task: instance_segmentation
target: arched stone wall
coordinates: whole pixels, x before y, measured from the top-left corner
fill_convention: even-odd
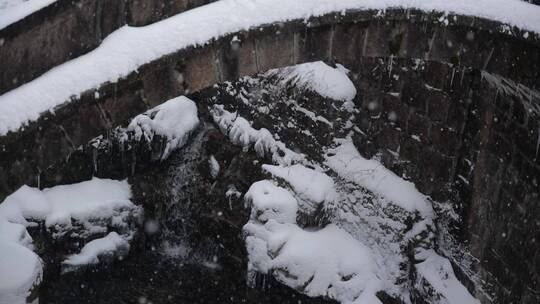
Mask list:
[[[2,69],[0,76],[0,95],[38,77],[50,69],[69,60],[84,54],[96,48],[106,36],[115,30],[125,25],[136,26],[143,26],[161,20],[192,8],[212,2],[212,0],[177,0],[167,1],[151,0],[59,0],[46,7],[0,30],[0,65]]]
[[[476,283],[485,280],[497,283],[491,294],[503,303],[529,303],[538,300],[539,273],[537,262],[540,256],[538,192],[540,179],[539,139],[540,135],[540,44],[536,37],[525,40],[517,29],[514,34],[502,33],[501,24],[473,17],[447,16],[448,26],[440,20],[441,15],[391,9],[382,19],[372,11],[349,12],[344,15],[329,15],[309,20],[270,25],[221,38],[201,47],[182,50],[150,63],[116,83],[107,83],[56,109],[55,114],[47,113],[24,129],[0,138],[0,196],[6,195],[24,183],[36,185],[41,172],[99,134],[172,97],[195,92],[221,82],[279,67],[317,60],[342,63],[350,69],[359,92],[355,101],[365,109],[355,122],[365,135],[354,138],[359,150],[368,156],[378,153],[386,166],[413,181],[421,191],[439,201],[454,204],[465,219],[464,223],[448,223],[455,237],[468,244],[478,261],[475,265],[481,277],[458,271],[464,280]],[[459,261],[459,249],[446,248],[448,255]]]
[[[231,35],[210,42],[203,47],[185,49],[153,61],[115,83],[106,83],[94,90],[82,93],[80,98],[75,98],[56,109],[54,114],[46,113],[38,120],[18,132],[12,132],[0,138],[0,161],[4,169],[0,178],[2,193],[9,193],[22,184],[35,182],[38,173],[97,135],[137,114],[170,98],[209,87],[213,84],[270,69],[309,61],[322,60],[329,62],[339,62],[354,70],[366,58],[416,58],[468,67],[508,78],[522,86],[533,88],[539,87],[540,61],[540,44],[535,37],[524,39],[516,28],[514,34],[504,34],[492,29],[502,29],[500,24],[479,18],[460,16],[446,16],[447,22],[441,19],[441,15],[417,11],[396,9],[387,11],[383,19],[375,11],[356,11],[345,14],[332,14],[305,21],[292,21],[288,23],[270,25]],[[234,35],[241,42],[232,42]]]
[[[446,243],[445,253],[454,258],[456,269],[464,281],[470,281],[475,288],[482,288],[492,297],[495,303],[537,303],[540,299],[537,292],[540,280],[537,262],[540,254],[539,234],[540,226],[540,149],[540,92],[526,88],[509,79],[473,69],[438,62],[388,58],[364,58],[355,72],[355,83],[358,89],[357,103],[363,110],[355,122],[362,132],[354,137],[355,143],[361,153],[368,157],[378,156],[386,167],[414,182],[418,189],[443,205],[436,206],[444,216],[440,216],[441,227],[449,230],[455,239]],[[460,243],[472,251],[476,273],[467,273],[467,267],[459,267],[465,259]],[[453,222],[451,215],[443,210],[449,206],[456,210],[463,221]]]

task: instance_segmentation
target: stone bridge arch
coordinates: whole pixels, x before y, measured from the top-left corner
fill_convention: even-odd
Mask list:
[[[530,227],[540,227],[538,203],[540,120],[540,40],[536,35],[492,21],[476,17],[430,13],[413,10],[391,9],[382,16],[378,11],[350,11],[301,20],[263,26],[225,36],[198,47],[184,49],[155,60],[114,83],[105,83],[68,101],[51,113],[46,113],[24,128],[0,137],[0,199],[23,184],[36,185],[42,172],[71,153],[94,137],[144,111],[178,95],[195,93],[219,83],[281,67],[307,62],[322,60],[330,64],[341,63],[356,75],[355,84],[359,90],[358,104],[363,105],[371,98],[376,98],[382,105],[381,112],[392,110],[404,114],[400,132],[374,117],[381,113],[364,113],[366,125],[358,125],[368,135],[358,139],[368,154],[399,146],[411,166],[404,169],[422,192],[441,199],[447,199],[439,189],[449,184],[454,185],[459,197],[469,203],[463,207],[467,216],[468,235],[464,236],[471,244],[475,256],[486,262],[483,266],[502,279],[501,299],[516,293],[524,301],[538,299],[537,289],[540,278],[534,273],[535,261],[540,253],[540,244],[530,232]],[[518,257],[510,274],[497,265],[513,255]],[[519,248],[504,242],[507,237],[516,238],[521,245],[531,249],[532,256],[528,256]],[[404,81],[394,81],[388,68],[401,70]],[[414,78],[406,76],[417,63],[425,67]],[[399,90],[400,98],[387,94]],[[517,206],[509,212],[508,201]],[[513,226],[504,224],[513,221],[522,223]],[[502,258],[494,254],[493,250],[502,252]],[[515,286],[520,281],[526,282],[526,286]],[[420,141],[410,138],[416,134]]]
[[[3,170],[0,182],[3,193],[8,193],[25,183],[34,184],[39,173],[97,135],[147,109],[176,96],[195,92],[221,82],[281,67],[312,61],[322,60],[329,63],[338,62],[356,72],[362,60],[372,58],[406,58],[445,63],[455,66],[497,75],[533,92],[540,86],[540,42],[534,34],[481,18],[468,16],[439,14],[407,9],[388,9],[383,16],[377,10],[359,10],[330,14],[305,20],[295,20],[284,23],[266,25],[215,39],[202,46],[186,48],[152,61],[114,83],[104,83],[97,88],[87,91],[56,108],[54,113],[45,113],[38,119],[16,132],[11,132],[0,138],[0,160]],[[49,139],[56,139],[53,145]]]

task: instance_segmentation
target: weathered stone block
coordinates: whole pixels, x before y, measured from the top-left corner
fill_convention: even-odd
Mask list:
[[[450,100],[448,96],[440,91],[433,90],[429,92],[426,103],[427,105],[427,109],[428,117],[433,121],[445,122],[447,118],[451,100]]]
[[[189,59],[185,61],[185,67],[183,71],[181,71],[184,77],[187,92],[194,92],[211,86],[214,84],[219,82],[219,76],[217,71],[215,50],[212,48],[195,49],[188,57]]]
[[[461,142],[460,141],[459,135],[456,131],[452,130],[445,126],[441,124],[432,124],[430,131],[430,140],[434,148],[446,155],[452,156],[456,155],[457,151],[460,147]]]
[[[82,95],[80,100],[69,105],[57,111],[55,117],[59,126],[65,130],[67,138],[72,143],[74,147],[78,147],[88,142],[88,140],[97,136],[108,129],[109,125],[105,117],[105,115],[98,106],[94,99],[93,92],[91,93]]]
[[[291,32],[283,32],[278,28],[265,29],[274,33],[268,35],[262,35],[256,38],[255,44],[256,50],[257,65],[260,72],[267,71],[275,68],[288,66],[294,64],[294,49],[295,45],[294,40],[294,34]]]
[[[385,94],[382,99],[383,109],[383,114],[388,121],[405,131],[408,118],[409,113],[409,109],[406,104],[401,102],[401,99],[397,96],[389,94]]]
[[[332,51],[331,51],[335,61],[340,63],[347,67],[356,67],[365,50],[365,45],[368,33],[367,31],[369,23],[363,22],[364,23],[350,24],[336,24],[333,32]],[[315,45],[319,42],[313,42]],[[325,56],[325,53],[319,55]]]
[[[4,40],[0,48],[0,65],[2,69],[0,76],[0,94],[12,89],[33,79],[42,74],[51,68],[92,49],[98,45],[100,38],[96,33],[97,24],[94,15],[97,0],[80,0],[80,6],[63,2],[59,4],[67,6],[60,10],[54,18],[44,18],[40,24],[35,24],[30,20],[21,22],[21,28],[18,33],[12,36],[8,27],[0,32],[0,39]]]
[[[382,22],[370,22],[369,26],[366,32],[366,38],[364,44],[362,55],[368,57],[386,57],[391,55],[389,44],[389,40],[391,32],[391,29]]]
[[[403,40],[398,55],[403,58],[424,58],[426,54],[429,50],[430,39],[433,35],[434,30],[430,23],[424,22],[419,23],[406,23],[406,29],[403,34],[404,35]]]
[[[430,124],[428,119],[424,116],[414,112],[410,114],[407,123],[407,132],[410,136],[414,136],[418,138],[422,143],[427,143],[429,138],[429,132]]]
[[[334,49],[333,47],[334,43],[341,43],[340,41],[336,41],[334,36],[337,32],[332,25],[323,25],[319,26],[309,26],[297,34],[296,44],[297,43],[296,49],[297,49],[296,63],[309,62],[319,60],[331,61]],[[343,62],[347,67],[347,65],[342,57],[334,59],[338,62]]]
[[[181,94],[183,85],[182,83],[178,83],[178,79],[175,80],[173,66],[165,62],[161,65],[157,65],[155,69],[146,71],[141,78],[143,86],[145,102],[151,107],[154,107],[164,102]]]
[[[410,110],[415,113],[424,114],[426,113],[426,98],[427,96],[425,87],[420,82],[412,81],[404,85],[403,89],[401,93],[401,100],[408,105]]]
[[[381,130],[375,137],[375,142],[376,146],[380,149],[389,149],[393,151],[398,151],[400,143],[401,135],[401,131],[398,130],[390,125],[386,125],[386,127]]]
[[[253,36],[247,36],[239,39],[245,39],[239,42],[241,47],[237,50],[238,62],[238,75],[240,76],[255,75],[259,69],[257,66],[257,59],[255,51],[255,41]]]
[[[141,87],[143,86],[139,83],[132,86],[125,90],[119,92],[115,91],[100,98],[99,105],[105,114],[105,115],[113,127],[124,123],[136,115],[146,111],[149,107],[149,103],[145,102],[144,92]]]
[[[400,142],[400,158],[404,160],[410,161],[416,164],[418,164],[419,159],[421,158],[422,148],[425,145],[413,139],[408,135],[403,133]]]
[[[142,26],[158,21],[163,14],[165,6],[165,2],[158,1],[136,0],[132,0],[128,2],[127,6],[128,24],[135,26]]]
[[[472,122],[467,120],[469,113],[466,101],[460,100],[452,100],[447,104],[449,105],[448,109],[448,113],[446,123],[449,128],[458,132],[461,132],[465,125],[465,122],[470,123]],[[479,123],[481,123],[474,118],[470,119]]]
[[[98,0],[95,13],[98,23],[96,29],[97,33],[99,36],[98,38],[101,40],[117,29],[126,24],[126,1],[130,0]]]

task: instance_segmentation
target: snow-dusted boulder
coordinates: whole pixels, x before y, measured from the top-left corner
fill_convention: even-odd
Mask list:
[[[267,72],[267,76],[276,76],[283,82],[287,84],[296,86],[300,89],[307,89],[316,92],[322,96],[337,100],[349,102],[353,100],[357,92],[355,86],[347,75],[349,71],[338,63],[335,69],[321,61],[316,61],[292,66],[284,68],[271,70]]]
[[[305,200],[309,200],[311,209],[315,209],[322,203],[326,201],[328,202],[337,199],[337,194],[335,190],[335,186],[333,180],[323,172],[316,171],[300,164],[285,167],[269,165],[262,165],[262,169],[270,173],[275,177],[285,180],[292,188],[297,195]]]
[[[0,303],[19,304],[27,304],[27,299],[31,293],[31,289],[37,286],[40,282],[42,274],[42,268],[40,259],[33,251],[26,247],[15,242],[6,241],[0,239]]]
[[[88,237],[104,234],[111,228],[119,232],[112,231],[105,237],[88,242],[80,253],[70,255],[65,262],[66,270],[70,270],[77,266],[97,263],[99,255],[120,253],[125,254],[129,248],[129,242],[134,236],[136,226],[142,210],[131,202],[131,189],[127,181],[94,178],[90,180],[75,184],[58,186],[42,190],[24,186],[6,198],[0,205],[0,303],[24,303],[30,289],[40,282],[42,268],[40,258],[32,251],[34,246],[26,227],[37,226],[36,222],[42,222],[54,239],[65,241],[63,237],[67,235],[84,243]]]
[[[144,113],[134,117],[128,126],[127,131],[133,132],[136,140],[145,139],[147,143],[151,143],[155,135],[160,136],[165,139],[165,146],[161,155],[162,160],[166,159],[172,151],[183,146],[193,131],[198,127],[199,123],[197,108],[195,102],[184,96],[182,96],[169,100]]]
[[[252,272],[270,273],[279,281],[310,296],[326,296],[345,303],[380,303],[375,294],[382,286],[376,274],[376,264],[371,255],[370,249],[356,240],[344,230],[332,224],[320,229],[302,229],[296,224],[297,202],[288,190],[275,186],[271,181],[261,181],[253,184],[244,198],[252,205],[251,219],[244,227],[249,261],[248,269]]]
[[[252,184],[245,196],[246,202],[251,205],[251,219],[259,222],[264,223],[271,219],[281,223],[295,223],[298,207],[296,199],[291,194],[288,190],[277,186],[269,180],[264,180]]]

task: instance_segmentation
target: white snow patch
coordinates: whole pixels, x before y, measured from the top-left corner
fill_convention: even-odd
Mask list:
[[[244,226],[244,230],[249,235],[246,240],[248,255],[252,269],[265,273],[269,271],[281,282],[293,288],[299,289],[310,297],[327,296],[343,303],[380,303],[374,295],[382,287],[380,281],[375,274],[377,266],[371,255],[369,248],[360,243],[344,230],[332,224],[320,230],[312,231],[302,229],[295,224],[285,223],[279,223],[273,219],[264,224],[250,222]]]
[[[267,71],[267,75],[276,75],[282,82],[294,85],[304,89],[308,89],[318,93],[322,96],[343,101],[352,101],[356,95],[356,89],[354,85],[347,75],[348,70],[341,65],[337,64],[337,68],[331,67],[321,61],[306,63],[284,68]]]
[[[382,283],[375,274],[377,267],[369,248],[360,243],[344,230],[332,224],[318,230],[309,230],[298,227],[295,223],[298,206],[296,200],[286,189],[278,187],[269,181],[260,181],[252,185],[246,196],[246,201],[252,205],[252,210],[250,220],[243,228],[246,235],[246,245],[249,261],[248,268],[250,272],[272,273],[275,278],[286,285],[300,290],[309,296],[327,296],[343,303],[381,303],[374,294],[382,288]]]
[[[271,155],[273,161],[279,164],[287,165],[304,160],[304,156],[289,149],[280,141],[275,140],[271,133],[267,129],[263,128],[258,130],[253,128],[247,120],[235,113],[228,112],[222,105],[215,105],[210,111],[214,120],[219,127],[222,133],[227,135],[233,144],[239,145],[248,148],[252,145],[258,156],[263,157],[266,155]]]
[[[288,100],[287,99],[286,104],[291,106],[297,111],[302,113],[309,118],[315,122],[321,122],[327,125],[331,128],[333,127],[333,123],[332,123],[327,119],[321,115],[317,115],[316,113],[301,106],[294,100]]]
[[[429,11],[439,11],[478,16],[510,24],[532,32],[540,33],[540,7],[519,0],[432,0],[428,1],[408,0],[342,0],[338,1],[324,0],[222,0],[196,8],[144,27],[133,27],[125,26],[110,34],[98,48],[91,52],[58,66],[36,79],[0,96],[0,136],[10,131],[15,131],[30,121],[37,120],[43,112],[50,111],[69,100],[70,96],[77,96],[108,81],[115,82],[146,63],[189,46],[203,45],[212,39],[243,30],[267,24],[297,19],[307,19],[312,16],[318,16],[334,12],[343,12],[347,10],[370,9],[408,8]],[[45,6],[55,0],[32,0],[0,11],[0,29]]]
[[[147,142],[151,142],[155,134],[159,135],[167,138],[167,143],[162,156],[162,160],[166,159],[172,151],[183,146],[186,142],[193,130],[197,128],[199,124],[198,113],[196,103],[184,96],[182,96],[169,100],[142,114],[138,115],[132,120],[127,128],[127,131],[133,131],[137,140],[144,136]]]
[[[380,196],[400,207],[408,211],[413,212],[418,211],[425,218],[433,218],[433,209],[426,197],[417,190],[413,183],[404,180],[386,168],[376,160],[363,158],[357,150],[350,138],[345,139],[337,139],[338,147],[328,150],[329,156],[326,157],[326,164],[343,178],[351,182],[355,183]]]
[[[113,217],[115,213],[125,209],[131,209],[136,207],[130,200],[131,196],[131,190],[129,185],[126,180],[120,181],[106,179],[92,178],[91,180],[69,185],[62,185],[51,188],[45,189],[42,192],[44,196],[51,206],[51,211],[45,218],[47,226],[51,226],[56,224],[71,225],[71,219],[75,219],[82,222],[100,218],[104,219]]]
[[[315,203],[321,203],[325,201],[332,201],[337,198],[337,194],[335,190],[335,186],[333,180],[327,175],[325,173],[316,171],[299,164],[288,166],[289,167],[284,167],[269,165],[262,165],[262,168],[276,177],[283,179],[290,184],[296,194],[309,200]]]
[[[250,272],[272,273],[275,278],[286,285],[300,290],[309,296],[327,296],[344,303],[381,303],[375,296],[376,292],[382,288],[382,284],[375,274],[377,268],[369,248],[360,243],[344,230],[332,224],[318,230],[305,230],[295,225],[298,206],[293,196],[285,189],[275,186],[271,181],[260,181],[252,185],[246,196],[246,200],[253,206],[250,220],[244,227],[249,262],[248,267]]]
[[[42,270],[40,259],[34,252],[26,247],[14,242],[5,241],[0,239],[0,303],[21,304],[27,304],[26,299],[29,294],[30,289],[41,280]]]
[[[92,178],[91,180],[69,185],[62,185],[42,190],[24,186],[6,198],[0,206],[0,218],[12,223],[16,223],[26,226],[30,225],[25,219],[45,220],[46,226],[50,227],[57,224],[71,226],[71,218],[83,222],[93,219],[109,218],[115,215],[119,210],[136,208],[130,200],[131,190],[127,181],[118,181],[106,179]]]
[[[4,0],[0,2],[0,30],[6,27],[47,6],[57,1],[58,0]]]
[[[265,224],[270,218],[280,223],[296,223],[296,216],[298,208],[296,199],[285,189],[275,185],[270,181],[264,180],[252,184],[245,196],[245,202],[251,205],[251,218]]]
[[[214,156],[212,155],[211,155],[208,162],[209,162],[209,164],[210,174],[213,179],[216,179],[219,174],[220,170],[220,166],[218,162]]]
[[[422,262],[415,265],[418,273],[423,278],[439,293],[446,299],[448,304],[480,304],[479,300],[475,299],[456,277],[450,262],[445,258],[439,255],[431,249],[429,250],[424,250],[421,252],[416,254],[416,258],[421,259],[426,259]]]
[[[97,228],[88,221],[99,219],[111,219],[113,225],[123,225],[123,218],[128,215],[129,211],[138,212],[139,208],[130,201],[131,191],[128,182],[94,178],[92,180],[70,185],[63,185],[41,190],[27,186],[23,186],[4,200],[0,205],[0,303],[4,298],[11,299],[25,298],[26,293],[41,276],[41,263],[38,256],[32,252],[32,239],[25,228],[34,224],[26,220],[44,220],[47,227],[58,225],[71,227],[71,219],[76,219],[90,229]],[[8,302],[18,303],[14,299]]]
[[[68,266],[76,266],[99,263],[99,256],[107,254],[113,254],[119,251],[129,251],[129,243],[117,233],[113,231],[103,238],[96,239],[89,242],[82,248],[80,253],[74,254],[67,257],[68,258],[61,263]]]

